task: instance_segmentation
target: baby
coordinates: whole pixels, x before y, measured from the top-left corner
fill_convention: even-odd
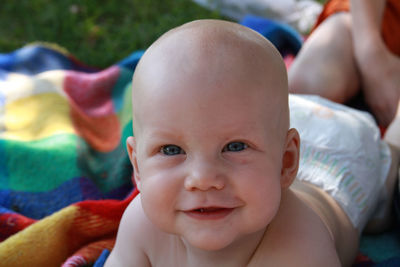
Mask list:
[[[135,137],[129,137],[127,141],[128,152],[135,172],[135,181],[140,193],[129,205],[122,218],[115,246],[107,260],[106,266],[324,266],[350,266],[357,254],[359,234],[363,227],[364,217],[353,220],[336,196],[323,190],[325,187],[306,179],[310,174],[303,170],[302,179],[295,179],[299,169],[300,141],[298,130],[290,127],[289,117],[287,76],[285,66],[279,53],[270,42],[256,32],[234,23],[211,20],[201,20],[189,23],[167,32],[148,49],[137,66],[133,79],[133,125]],[[390,180],[391,187],[395,178],[387,179],[391,160],[384,163],[380,155],[389,153],[389,147],[373,135],[376,155],[371,155],[370,164],[376,164],[382,177],[361,177],[375,182],[377,188]],[[370,216],[378,198],[367,198],[371,202],[365,216]],[[395,176],[395,167],[390,175]]]

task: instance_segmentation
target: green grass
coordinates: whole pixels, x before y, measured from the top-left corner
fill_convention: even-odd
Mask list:
[[[221,18],[217,13],[204,9],[190,0],[74,0],[0,0],[0,53],[10,52],[32,42],[38,41],[55,43],[65,48],[86,64],[99,67],[106,67],[115,63],[138,49],[145,49],[158,37],[164,32],[171,28],[195,19],[208,18]]]

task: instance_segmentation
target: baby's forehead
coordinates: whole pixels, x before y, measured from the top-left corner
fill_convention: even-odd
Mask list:
[[[176,62],[180,60],[184,61],[222,59],[225,57],[234,59],[244,57],[252,58],[254,62],[257,58],[270,58],[264,62],[267,64],[281,60],[279,52],[275,48],[269,41],[259,34],[252,30],[239,24],[222,21],[212,21],[207,20],[203,21],[197,21],[183,25],[168,32],[156,41],[146,52],[144,58],[154,59],[167,58],[172,63]]]
[[[197,94],[203,94],[217,90],[225,90],[224,93],[235,94],[241,93],[254,94],[264,96],[267,91],[270,98],[276,103],[282,102],[282,106],[287,105],[287,83],[286,70],[280,55],[270,42],[256,32],[237,24],[217,21],[201,21],[187,24],[165,34],[148,49],[137,66],[133,80],[133,100],[134,112],[148,106],[148,101],[162,95],[179,95],[184,93],[188,90],[202,90]]]
[[[158,39],[146,52],[140,61],[134,75],[134,81],[151,82],[174,76],[175,79],[181,79],[193,75],[207,80],[228,74],[237,76],[244,81],[255,78],[266,79],[285,79],[286,71],[281,56],[274,46],[261,35],[246,27],[234,23],[219,21],[210,21],[206,20],[189,23],[168,32]]]

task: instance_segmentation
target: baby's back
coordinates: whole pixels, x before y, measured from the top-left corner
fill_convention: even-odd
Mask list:
[[[349,218],[338,203],[333,198],[331,195],[319,188],[306,182],[295,180],[291,187],[291,188],[301,202],[308,208],[312,210],[313,216],[304,207],[303,209],[304,213],[299,215],[301,220],[309,223],[313,221],[309,218],[316,216],[319,218],[319,223],[322,223],[329,234],[330,239],[332,240],[339,258],[342,266],[351,266],[358,250],[359,234],[358,230],[354,228]],[[311,234],[314,235],[318,233],[318,231],[313,230],[311,226]],[[324,249],[322,245],[318,250]],[[313,223],[317,226],[317,221]]]

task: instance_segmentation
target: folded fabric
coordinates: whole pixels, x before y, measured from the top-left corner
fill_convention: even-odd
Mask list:
[[[78,62],[73,56],[55,46],[37,45],[27,46],[9,54],[0,55],[0,239],[0,266],[58,266],[70,256],[77,254],[69,261],[93,262],[104,248],[112,248],[120,217],[128,202],[134,196],[132,182],[132,170],[125,148],[125,140],[132,132],[131,122],[130,85],[132,73],[142,53],[138,51],[119,63],[101,71]],[[90,261],[90,255],[95,255]]]
[[[237,21],[241,21],[246,15],[253,15],[276,20],[290,25],[303,34],[308,32],[315,22],[322,9],[321,1],[311,0],[282,0],[278,1],[272,0],[245,0],[247,1],[239,0],[192,0],[195,2],[203,6],[214,10],[218,10],[218,12]]]
[[[241,22],[241,24],[250,28],[258,32],[269,39],[278,49],[282,56],[292,55],[296,55],[299,51],[302,45],[303,39],[301,35],[293,28],[286,24],[276,21],[252,15],[246,15]]]

